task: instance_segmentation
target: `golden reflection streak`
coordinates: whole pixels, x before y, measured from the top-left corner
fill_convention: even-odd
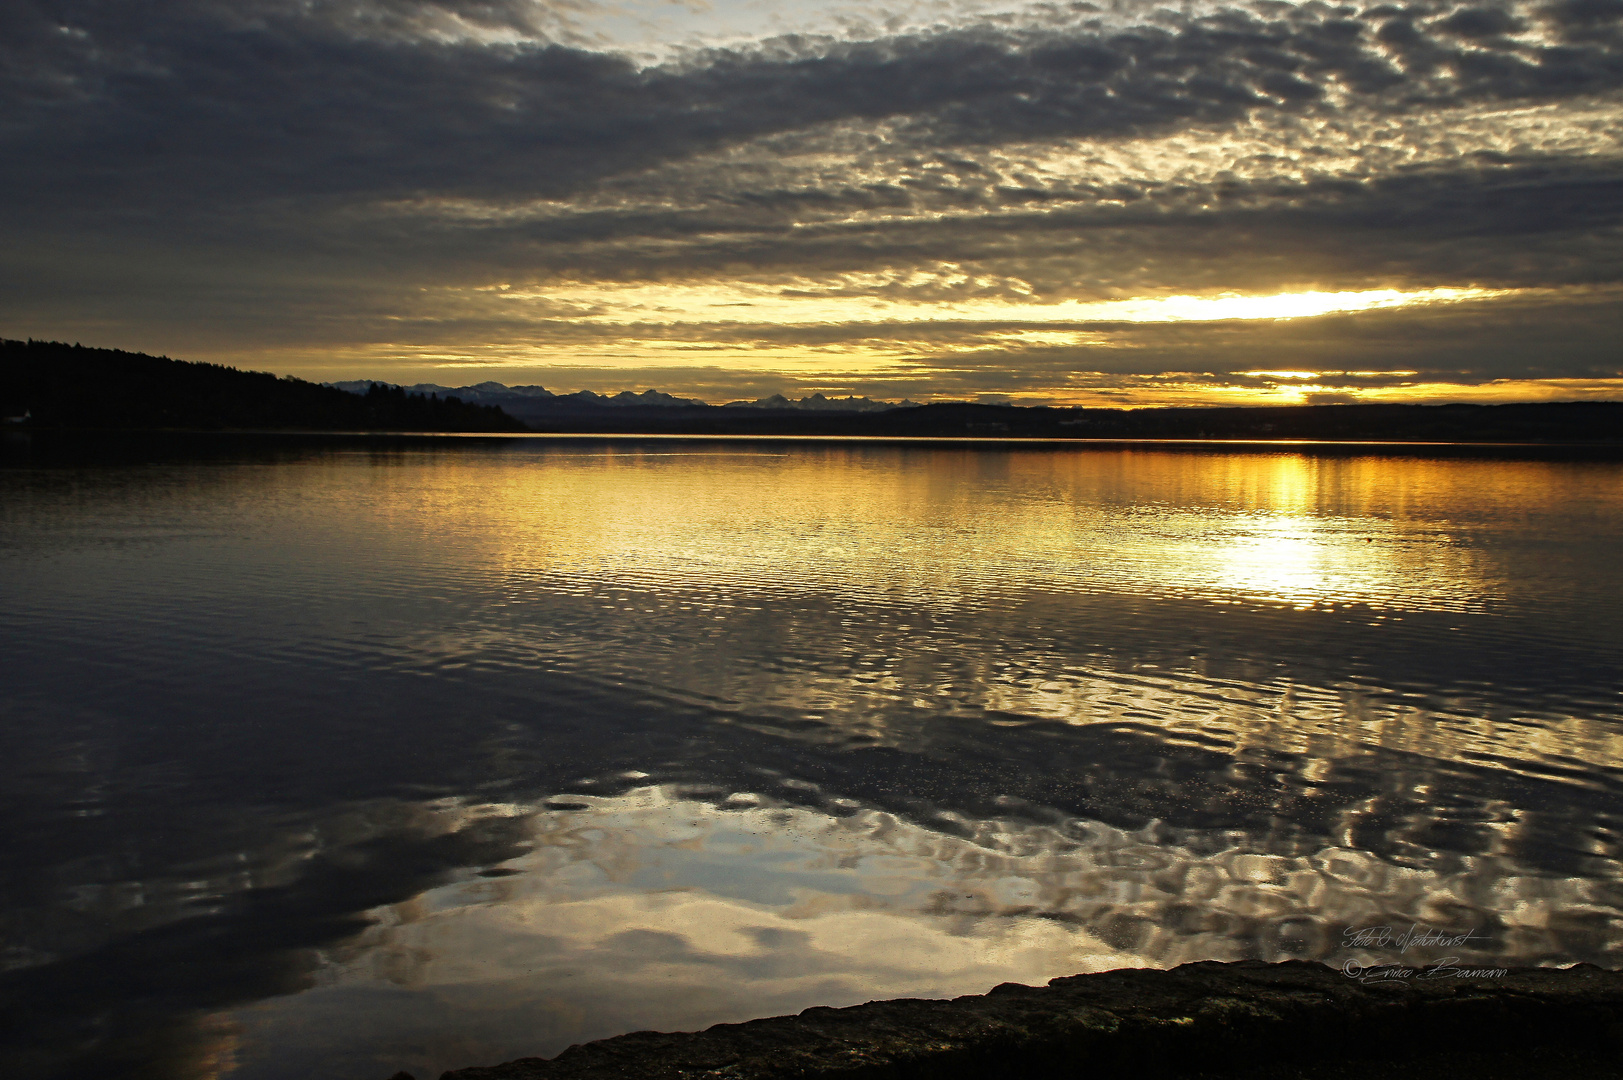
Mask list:
[[[704,653],[646,657],[644,677],[671,690],[825,717],[827,739],[862,730],[884,741],[905,741],[917,733],[884,729],[875,700],[947,701],[928,672],[910,674],[903,661],[833,673],[791,666],[760,674],[754,643],[729,636],[728,624],[784,603],[829,602],[875,622],[865,633],[881,653],[909,654],[899,609],[974,620],[975,633],[1015,640],[1035,624],[1066,625],[1078,597],[1149,597],[1198,604],[1333,609],[1401,631],[1404,617],[1429,612],[1481,613],[1538,599],[1472,537],[1498,520],[1562,515],[1581,505],[1623,507],[1623,475],[1538,462],[1473,462],[1293,454],[1198,456],[1136,451],[1083,453],[867,450],[847,445],[772,454],[671,441],[551,452],[534,469],[481,473],[466,460],[449,462],[436,477],[435,502],[464,535],[467,562],[492,567],[515,606],[544,595],[576,595],[610,605],[629,633],[659,610],[706,625]],[[1623,736],[1595,716],[1536,716],[1497,722],[1463,712],[1419,712],[1394,705],[1366,686],[1291,686],[1172,671],[1078,669],[1074,652],[1045,648],[1026,655],[1023,674],[984,664],[970,676],[965,707],[1079,724],[1116,723],[1128,715],[1176,736],[1327,758],[1374,746],[1452,760],[1508,758],[1533,771],[1564,759],[1623,766]],[[424,654],[476,653],[484,642],[437,630],[411,646]],[[817,649],[836,655],[851,647],[836,631]]]
[[[1153,728],[1173,742],[1209,747],[1219,743],[1230,755],[1258,750],[1328,762],[1378,748],[1435,760],[1499,761],[1503,769],[1598,789],[1591,779],[1549,774],[1550,767],[1569,771],[1575,759],[1597,769],[1623,769],[1623,732],[1606,719],[1585,716],[1513,717],[1506,723],[1459,711],[1443,711],[1393,704],[1370,688],[1352,685],[1330,687],[1281,683],[1261,687],[1185,674],[1127,670],[1102,674],[1062,672],[1038,687],[994,684],[986,699],[990,710],[1075,724],[1110,724],[1131,716],[1131,726]]]
[[[1200,456],[1141,450],[1074,452],[867,448],[843,444],[765,452],[668,441],[547,449],[534,468],[494,471],[475,460],[447,460],[432,479],[448,520],[516,578],[587,582],[625,569],[741,596],[813,591],[843,593],[856,584],[897,583],[942,600],[998,581],[1000,568],[1019,564],[1024,587],[1060,593],[1113,591],[1282,604],[1360,604],[1383,610],[1475,610],[1512,587],[1481,551],[1431,527],[1434,523],[1477,518],[1480,480],[1491,470],[1496,501],[1525,512],[1554,511],[1582,480],[1559,465],[1534,462],[1468,462],[1366,457],[1324,458],[1297,453]]]

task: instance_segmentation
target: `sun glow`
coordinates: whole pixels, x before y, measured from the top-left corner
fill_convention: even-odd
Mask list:
[[[509,383],[540,383],[557,392],[655,388],[716,403],[783,392],[793,397],[819,391],[895,400],[958,400],[982,392],[1011,393],[1019,404],[1115,407],[1618,399],[1623,378],[1483,379],[1475,371],[1418,370],[1410,356],[1392,356],[1393,366],[1354,361],[1334,345],[1343,327],[1308,323],[1252,353],[1237,347],[1246,333],[1270,334],[1312,314],[1397,309],[1469,320],[1479,309],[1561,301],[1590,304],[1590,295],[1547,289],[1496,290],[1458,288],[1157,297],[1040,303],[1017,279],[977,277],[961,267],[940,263],[933,270],[796,279],[621,284],[574,281],[552,286],[503,284],[430,290],[417,323],[400,325],[401,339],[345,349],[328,346],[299,355],[217,354],[210,358],[249,367],[266,366],[321,379],[372,377],[455,386],[488,379]],[[487,341],[443,340],[444,327],[495,323],[505,330]],[[1167,363],[1203,339],[1220,347],[1211,355],[1181,357],[1186,366],[1157,370],[1159,350],[1172,348]],[[1013,383],[997,373],[1013,369],[1025,372]],[[1301,333],[1298,348],[1275,346]]]
[[[529,304],[541,309],[536,313],[591,324],[750,324],[754,325],[943,322],[1081,324],[1105,322],[1152,323],[1295,319],[1329,314],[1500,298],[1518,291],[1445,287],[1417,290],[1312,291],[1266,295],[1219,294],[1044,302],[1016,295],[999,298],[907,295],[929,291],[901,286],[898,295],[862,287],[858,282],[769,284],[734,283],[613,285],[566,283],[551,287],[519,288],[504,284],[479,290],[506,304]],[[1031,344],[1050,343],[1038,337]]]
[[[1415,370],[1405,369],[1381,371],[1372,370],[1364,371],[1347,371],[1335,370],[1313,371],[1285,370],[1251,370],[1237,373],[1247,377],[1280,380],[1315,380],[1338,377],[1361,379],[1388,378],[1403,378],[1415,376],[1420,373]]]

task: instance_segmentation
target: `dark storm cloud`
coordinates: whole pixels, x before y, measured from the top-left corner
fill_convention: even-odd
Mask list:
[[[455,37],[453,30],[544,32],[532,5],[493,3],[244,3],[14,0],[0,9],[5,129],[12,197],[47,201],[115,195],[126,204],[315,193],[383,194],[425,191],[497,195],[567,193],[596,178],[752,138],[840,120],[895,120],[920,145],[980,145],[1052,137],[1114,138],[1234,121],[1259,111],[1334,109],[1337,95],[1383,110],[1430,108],[1463,101],[1548,99],[1609,90],[1623,83],[1616,15],[1599,0],[1572,0],[1545,10],[1538,21],[1572,38],[1558,43],[1511,38],[1526,21],[1500,8],[1270,6],[1155,26],[1011,30],[986,26],[864,42],[789,38],[751,49],[710,51],[646,70],[621,57],[560,44],[488,44]]]

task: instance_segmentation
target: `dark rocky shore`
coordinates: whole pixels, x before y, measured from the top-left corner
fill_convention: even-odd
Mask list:
[[[634,1033],[570,1048],[549,1061],[535,1058],[444,1073],[441,1080],[787,1080],[791,1078],[965,1078],[1177,1077],[1322,1078],[1385,1077],[1562,1078],[1623,1076],[1623,973],[1597,967],[1492,969],[1486,972],[1378,969],[1359,979],[1316,963],[1294,961],[1280,964],[1204,962],[1167,970],[1126,970],[1056,979],[1045,988],[1004,984],[983,995],[945,1001],[904,999],[717,1026],[695,1034]]]

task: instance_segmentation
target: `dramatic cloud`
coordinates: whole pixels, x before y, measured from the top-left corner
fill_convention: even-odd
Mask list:
[[[8,336],[57,336],[327,376],[433,377],[433,367],[491,368],[495,378],[653,384],[678,392],[809,387],[958,397],[987,391],[1080,401],[1096,390],[1142,401],[1359,395],[1617,396],[1623,375],[1614,310],[1623,278],[1623,2],[1207,5],[1176,15],[1146,7],[910,8],[857,22],[832,5],[801,10],[777,37],[725,11],[701,27],[671,5],[570,2],[25,1],[0,7],[0,221],[10,239],[0,257],[0,319]],[[1353,379],[1308,392],[1301,381],[1235,372],[1294,370],[1422,372],[1408,382]],[[1162,319],[1116,319],[1108,303],[1248,296]],[[1398,297],[1357,311],[1279,294],[1380,292]],[[653,37],[675,19],[681,40]]]

